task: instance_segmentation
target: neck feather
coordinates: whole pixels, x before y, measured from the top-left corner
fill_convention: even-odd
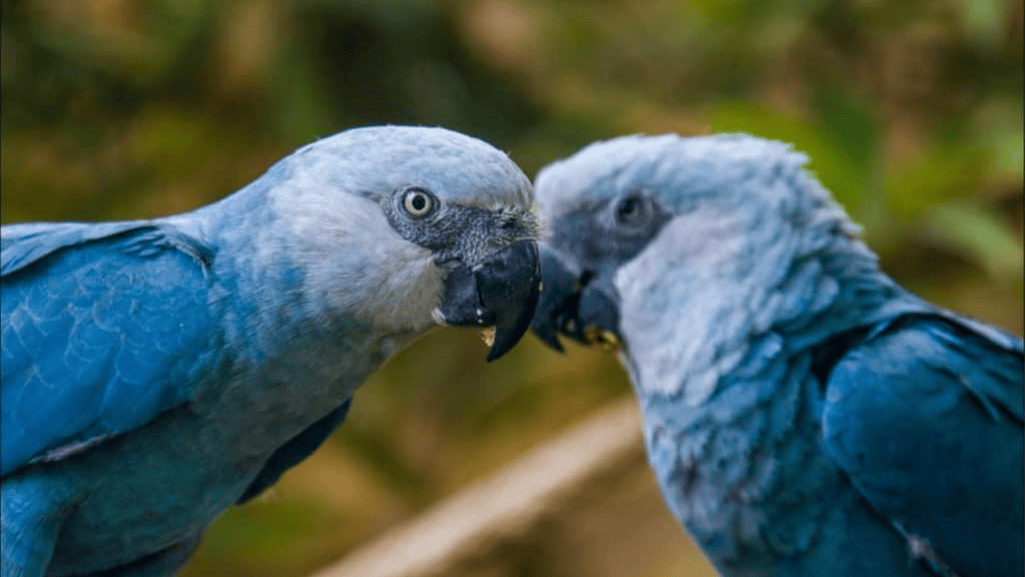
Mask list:
[[[846,234],[819,234],[814,231],[777,237],[771,245],[762,247],[741,275],[728,280],[699,278],[684,267],[672,267],[659,273],[656,283],[624,299],[623,328],[627,349],[624,359],[638,394],[681,398],[688,407],[704,404],[721,390],[730,375],[757,373],[760,367],[780,356],[794,356],[842,332],[882,321],[896,314],[927,306],[897,285],[878,269],[876,256],[858,239]]]

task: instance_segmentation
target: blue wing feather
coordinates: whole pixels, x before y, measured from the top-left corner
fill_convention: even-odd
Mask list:
[[[847,473],[867,501],[909,538],[909,545],[936,567],[946,566],[963,575],[1023,575],[1023,533],[1023,358],[1021,341],[989,327],[949,315],[913,315],[895,321],[860,344],[838,363],[828,379],[823,429],[827,451]]]
[[[129,221],[127,222],[93,223],[29,223],[3,226],[0,235],[0,274],[6,275],[14,273],[42,259],[49,253],[83,244],[93,240],[112,236],[152,225],[144,221]]]
[[[208,359],[212,335],[206,267],[213,252],[167,225],[132,223],[15,225],[2,228],[2,365],[0,369],[0,403],[3,435],[0,439],[0,475],[6,476],[33,460],[57,460],[109,437],[141,426],[165,410],[190,400],[199,384],[198,369]]]

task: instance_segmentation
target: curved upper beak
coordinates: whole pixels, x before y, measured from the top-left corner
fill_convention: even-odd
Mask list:
[[[498,359],[516,345],[529,327],[538,301],[541,280],[537,243],[532,240],[519,240],[499,250],[483,263],[471,269],[463,264],[451,270],[445,282],[445,294],[439,311],[447,325],[458,326],[495,326],[495,336],[487,357],[488,362]]]
[[[564,350],[556,335],[561,333],[584,344],[601,346],[607,349],[619,349],[621,345],[619,336],[618,294],[609,278],[584,269],[572,258],[542,242],[540,249],[542,288],[537,308],[530,327],[542,341],[558,351]]]

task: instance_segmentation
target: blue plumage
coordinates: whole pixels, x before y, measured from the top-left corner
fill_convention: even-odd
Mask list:
[[[930,564],[954,568],[961,575],[1013,575],[1022,572],[1023,528],[1023,453],[1022,344],[1002,334],[990,339],[957,320],[927,314],[904,316],[877,328],[863,343],[849,351],[838,363],[828,379],[822,421],[825,449],[875,510],[886,516]]]
[[[215,350],[211,316],[206,302],[208,266],[203,259],[211,251],[170,230],[150,225],[129,225],[107,236],[86,240],[82,225],[53,225],[13,244],[27,254],[3,266],[3,323],[2,404],[3,408],[2,473],[4,477],[31,461],[56,461],[112,436],[140,427],[163,411],[191,400],[212,360],[209,351]],[[21,227],[11,226],[12,237],[18,236]],[[196,351],[184,358],[180,351]]]
[[[350,130],[306,146],[230,197],[190,213],[149,221],[114,223],[40,223],[2,227],[2,366],[0,374],[2,576],[171,576],[187,561],[207,525],[230,505],[250,500],[315,450],[344,419],[356,388],[385,360],[436,324],[496,327],[495,358],[513,346],[526,329],[538,294],[531,184],[505,154],[478,140],[443,129],[385,127]],[[403,209],[414,196],[418,210]]]
[[[630,374],[642,410],[648,456],[667,505],[722,574],[730,576],[1021,576],[1023,568],[1023,342],[997,329],[934,307],[904,290],[879,270],[875,256],[859,237],[859,230],[802,166],[806,159],[782,144],[739,135],[698,138],[629,136],[593,145],[542,170],[537,179],[538,200],[551,232],[542,248],[543,292],[533,326],[541,339],[558,347],[557,332],[586,343],[622,348],[621,359]]]

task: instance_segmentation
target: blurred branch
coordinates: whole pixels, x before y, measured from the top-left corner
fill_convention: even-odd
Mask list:
[[[552,512],[602,478],[628,469],[643,457],[640,417],[633,396],[615,404],[598,415],[516,461],[492,477],[462,491],[415,518],[351,553],[339,563],[322,570],[311,577],[338,577],[356,575],[363,577],[419,577],[448,574],[452,569],[497,543],[528,533]]]

